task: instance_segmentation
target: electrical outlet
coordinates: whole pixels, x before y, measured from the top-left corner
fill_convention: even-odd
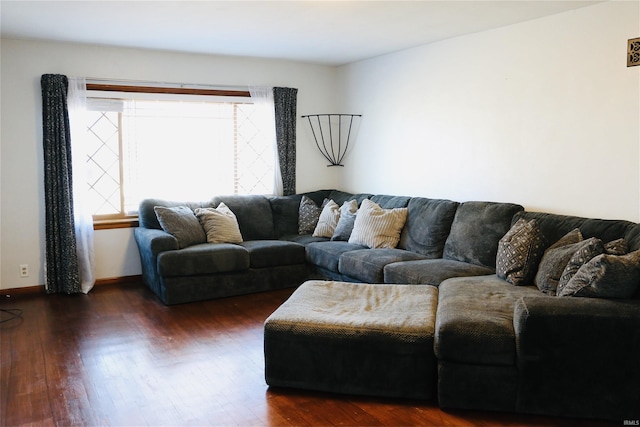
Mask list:
[[[20,270],[20,277],[29,277],[28,264],[22,264],[19,266]]]

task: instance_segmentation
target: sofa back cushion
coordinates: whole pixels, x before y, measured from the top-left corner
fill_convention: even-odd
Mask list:
[[[272,211],[275,237],[278,238],[285,236],[298,234],[299,222],[299,209],[302,196],[305,195],[312,199],[319,207],[325,198],[329,198],[330,190],[319,190],[312,192],[304,193],[287,196],[276,196],[268,198]]]
[[[450,232],[456,211],[458,207],[459,203],[453,201],[415,197],[410,200],[408,206],[408,217],[403,231],[401,237],[399,248],[411,251],[425,256],[429,258],[441,258],[443,254],[445,243]]]
[[[240,230],[244,240],[261,240],[274,238],[274,230],[273,217],[269,201],[266,197],[257,195],[233,195],[229,196],[217,196],[212,201],[215,208],[223,201],[234,214],[237,219]]]
[[[640,249],[640,225],[629,221],[621,220],[610,220],[587,218],[536,212],[519,212],[514,216],[513,221],[514,222],[521,218],[528,220],[535,219],[549,245],[553,244],[566,234],[574,229],[579,229],[584,239],[588,239],[594,237],[601,239],[603,243],[607,243],[622,238],[626,239],[630,251]]]
[[[139,226],[143,228],[162,229],[154,209],[157,206],[170,208],[182,206],[185,206],[189,208],[193,211],[198,208],[207,208],[214,207],[210,201],[202,202],[183,202],[163,200],[164,199],[149,198],[141,201],[138,212],[139,220]]]
[[[443,258],[466,262],[495,269],[498,244],[499,240],[508,232],[511,226],[513,216],[524,209],[521,205],[506,203],[470,201],[462,203],[457,209],[450,233],[445,243]]]
[[[640,224],[630,224],[625,234],[624,239],[626,240],[628,247],[629,251],[634,251],[640,249]]]
[[[334,190],[330,192],[328,198],[330,199],[340,206],[342,206],[345,201],[354,200],[358,201],[358,207],[364,199],[369,199],[373,196],[368,193],[364,193],[354,194],[338,190]]]
[[[403,208],[407,207],[411,197],[405,196],[379,195],[374,195],[370,197],[371,201],[379,205],[381,208],[386,209]]]

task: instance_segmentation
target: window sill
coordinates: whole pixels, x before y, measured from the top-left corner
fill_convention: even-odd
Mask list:
[[[112,219],[98,220],[94,220],[94,230],[102,230],[124,228],[133,228],[139,226],[139,221],[137,215],[136,217],[132,217],[120,219]]]

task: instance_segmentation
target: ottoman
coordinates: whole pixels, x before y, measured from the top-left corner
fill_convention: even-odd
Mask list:
[[[429,285],[367,284],[326,281],[308,281],[301,285],[281,307],[265,320],[264,328],[265,379],[269,386],[298,388],[349,394],[427,399],[435,395],[437,365],[434,356],[434,335],[438,292],[437,288]]]

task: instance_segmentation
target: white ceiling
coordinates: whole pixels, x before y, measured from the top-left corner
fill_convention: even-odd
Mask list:
[[[559,0],[459,1],[454,0],[392,1],[19,1],[0,0],[1,34],[3,38],[40,39],[200,53],[285,59],[331,65],[340,65],[444,39],[508,25],[591,5],[600,1]]]

